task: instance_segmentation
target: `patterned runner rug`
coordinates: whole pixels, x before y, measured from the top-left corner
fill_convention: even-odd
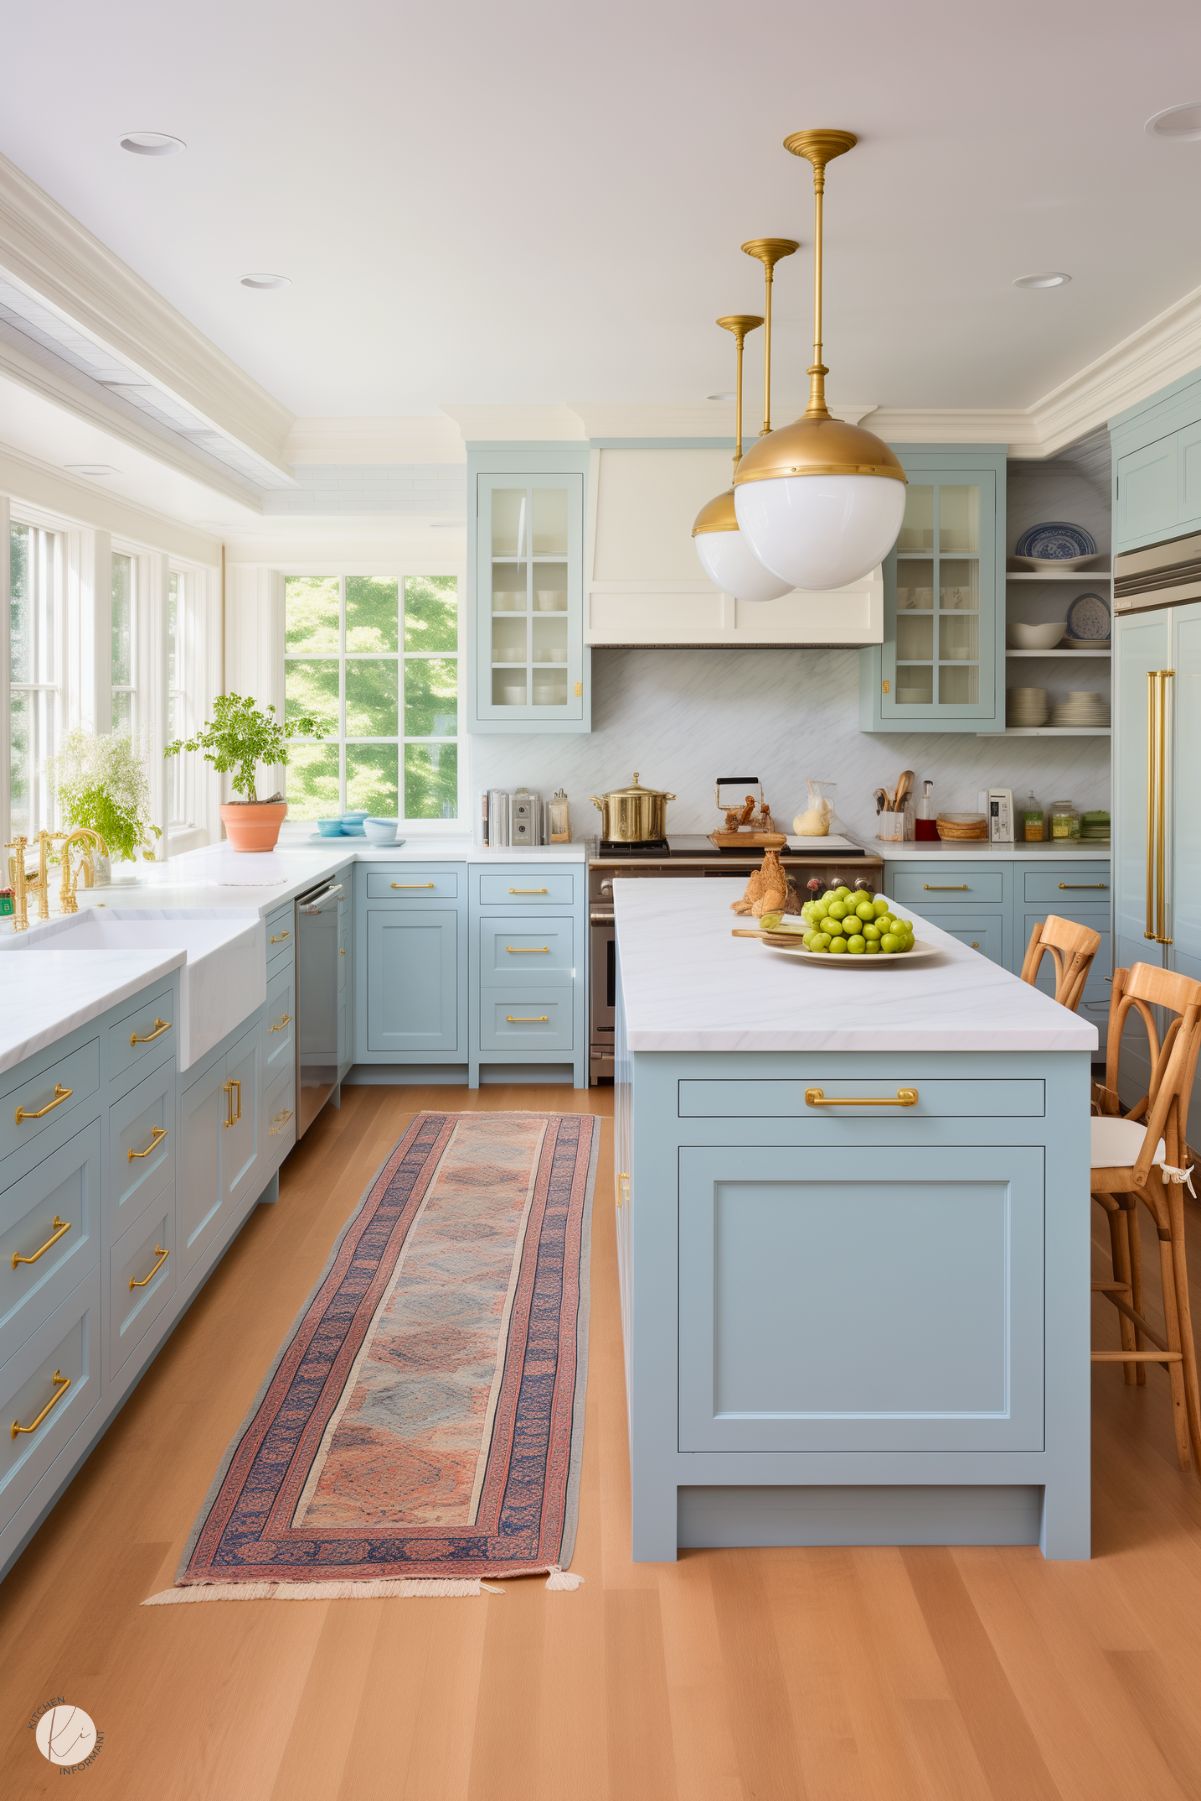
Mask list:
[[[588,1242],[599,1120],[589,1115],[426,1113],[416,1116],[352,1217],[221,1469],[195,1527],[174,1586],[147,1604],[208,1600],[479,1593],[483,1578],[547,1573],[552,1587],[574,1587],[578,1579],[563,1573],[574,1543],[586,1375]]]

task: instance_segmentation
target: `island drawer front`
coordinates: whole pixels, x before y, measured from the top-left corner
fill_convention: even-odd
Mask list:
[[[173,1188],[141,1221],[136,1223],[114,1244],[110,1253],[107,1316],[107,1377],[115,1378],[132,1352],[141,1344],[175,1294],[178,1282],[175,1198]]]
[[[528,988],[520,994],[508,993],[499,998],[495,990],[482,992],[480,1003],[480,1044],[483,1051],[557,1050],[570,1051],[573,1046],[573,997],[571,991],[560,988],[535,993],[532,999]]]
[[[171,988],[167,986],[141,1002],[107,1029],[104,1065],[110,1082],[134,1068],[144,1073],[175,1056],[178,1036],[176,1026],[177,1002]]]
[[[106,1242],[125,1232],[139,1215],[165,1188],[174,1192],[176,1158],[175,1079],[173,1067],[165,1064],[130,1090],[109,1109],[108,1185],[106,1207],[111,1226]]]
[[[99,1261],[101,1122],[93,1121],[0,1195],[0,1364],[4,1363]]]
[[[477,904],[484,908],[502,908],[506,911],[553,908],[562,910],[574,907],[581,873],[569,867],[496,870],[477,867],[473,872]]]
[[[272,973],[268,982],[261,1030],[262,1036],[264,1080],[270,1083],[278,1073],[291,1068],[295,1061],[295,971],[289,962]]]
[[[412,864],[393,864],[384,869],[368,868],[365,878],[367,898],[371,900],[389,900],[395,903],[458,900],[463,871],[458,867],[423,866]]]
[[[100,1271],[97,1265],[0,1369],[0,1529],[7,1522],[99,1402],[101,1385],[100,1352]],[[13,1424],[32,1429],[11,1433]]]
[[[899,1129],[923,1119],[948,1118],[1043,1117],[1045,1113],[1045,1082],[1040,1078],[1004,1080],[990,1079],[917,1079],[912,1086],[918,1097],[916,1104],[883,1106],[872,1103],[900,1092],[895,1083],[873,1076],[862,1078],[828,1078],[818,1073],[811,1080],[771,1079],[681,1079],[678,1084],[678,1117],[683,1118],[796,1118],[816,1122],[858,1117],[895,1123]],[[826,1108],[806,1102],[806,1092],[819,1088],[826,1099],[865,1097],[864,1104]]]
[[[1048,910],[1076,918],[1075,908],[1081,903],[1106,903],[1111,892],[1111,878],[1108,864],[1094,866],[1078,862],[1024,870],[1023,896],[1024,902],[1047,906]]]
[[[987,903],[995,906],[1005,901],[1005,870],[997,865],[988,867],[964,869],[894,867],[889,873],[887,893],[894,902],[924,912],[934,905]]]
[[[100,1039],[93,1038],[65,1053],[50,1053],[40,1058],[35,1073],[25,1073],[5,1092],[0,1107],[0,1164],[12,1154],[40,1139],[38,1154],[44,1156],[52,1143],[60,1142],[78,1128],[78,1114],[84,1102],[98,1091],[100,1080]]]
[[[485,987],[529,986],[532,978],[539,986],[544,982],[554,986],[571,985],[575,975],[574,921],[570,919],[548,919],[509,917],[502,919],[490,916],[479,919],[480,979]]]
[[[678,1444],[681,1452],[819,1452],[1041,1451],[1044,1443],[1044,1149],[992,1143],[958,1147],[813,1147],[799,1163],[792,1148],[688,1147],[679,1152]]]
[[[262,1115],[265,1154],[269,1168],[277,1168],[295,1144],[296,1138],[295,1103],[295,1074],[292,1069],[282,1073],[267,1092]]]

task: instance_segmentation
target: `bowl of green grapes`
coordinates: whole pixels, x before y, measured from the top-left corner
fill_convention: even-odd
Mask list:
[[[935,954],[932,946],[921,945],[915,938],[912,922],[898,915],[891,900],[883,894],[870,895],[840,885],[803,904],[800,916],[771,913],[763,915],[758,922],[769,948],[831,962],[847,959],[894,959]]]

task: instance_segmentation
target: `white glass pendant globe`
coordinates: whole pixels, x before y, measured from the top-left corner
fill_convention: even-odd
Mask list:
[[[805,590],[829,591],[860,579],[879,564],[895,544],[902,522],[906,490],[904,481],[889,476],[847,473],[784,476],[750,481],[735,486],[735,505],[738,522],[750,553],[789,586]]]
[[[781,579],[755,558],[742,532],[733,530],[699,532],[694,540],[702,567],[715,587],[740,601],[763,602],[777,598],[789,592],[793,584]]]

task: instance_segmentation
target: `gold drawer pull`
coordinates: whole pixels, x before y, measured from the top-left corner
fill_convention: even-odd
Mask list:
[[[549,895],[549,888],[545,886],[532,888],[528,888],[514,887],[510,886],[507,891],[511,895]]]
[[[617,1187],[616,1205],[620,1209],[628,1199],[631,1179],[629,1172],[618,1172],[616,1177]]]
[[[899,1086],[894,1096],[826,1097],[821,1087],[807,1088],[805,1094],[806,1105],[816,1107],[873,1106],[888,1106],[911,1107],[918,1103],[919,1096],[916,1088]]]
[[[148,1034],[140,1035],[135,1032],[130,1034],[130,1046],[152,1043],[170,1029],[170,1023],[156,1017],[154,1023],[154,1027]]]
[[[55,1387],[55,1392],[33,1421],[28,1425],[23,1425],[17,1420],[13,1421],[10,1428],[10,1437],[14,1439],[19,1435],[35,1432],[42,1424],[71,1385],[71,1379],[57,1370],[53,1373],[52,1380]]]
[[[1058,887],[1060,891],[1109,891],[1107,882],[1085,883],[1068,883],[1060,880]]]
[[[506,1023],[549,1023],[550,1016],[546,1015],[534,1016],[520,1016],[506,1015]]]
[[[13,1252],[11,1258],[11,1267],[15,1269],[22,1264],[34,1264],[71,1229],[71,1223],[62,1221],[56,1214],[52,1222],[52,1235],[31,1255],[24,1255]]]
[[[21,1106],[16,1107],[14,1118],[17,1124],[42,1118],[73,1096],[73,1089],[56,1082],[54,1090],[54,1098],[40,1109],[31,1111]]]
[[[344,957],[348,954],[345,947],[339,947],[339,956]]]
[[[269,1135],[274,1136],[279,1135],[287,1123],[293,1116],[292,1108],[286,1108],[275,1116],[269,1129]]]
[[[974,939],[970,944],[970,948],[977,951],[981,949],[980,941]]]
[[[389,886],[394,890],[427,890],[434,889],[437,884],[433,881],[405,883],[393,881]]]
[[[241,1090],[242,1085],[240,1079],[231,1078],[222,1085],[227,1098],[227,1116],[223,1124],[224,1129],[230,1129],[242,1119]]]
[[[168,1131],[166,1127],[156,1126],[152,1130],[149,1142],[145,1148],[141,1150],[127,1149],[127,1161],[141,1160],[149,1156],[168,1137]]]
[[[129,1291],[147,1287],[165,1263],[170,1254],[169,1250],[156,1244],[154,1253],[156,1261],[148,1274],[143,1278],[129,1278]]]
[[[286,929],[278,933],[270,936],[269,941],[270,944],[275,944],[283,942],[289,939],[291,935],[289,930]]]
[[[285,1012],[278,1021],[271,1025],[268,1029],[270,1034],[276,1034],[284,1030],[289,1023],[291,1023],[292,1017],[290,1013]]]
[[[965,892],[970,891],[970,885],[966,883],[961,884],[947,885],[923,883],[923,890],[927,892]]]
[[[507,944],[505,948],[508,954],[550,954],[551,947],[547,946],[537,947],[517,947]]]

